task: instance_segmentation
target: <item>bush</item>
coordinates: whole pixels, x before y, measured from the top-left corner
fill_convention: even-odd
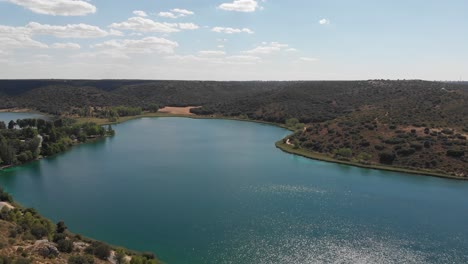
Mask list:
[[[0,256],[0,264],[11,264],[13,262],[11,257],[4,256]]]
[[[45,228],[42,224],[36,223],[38,224],[34,224],[34,225],[31,229],[31,234],[36,237],[34,238],[40,239],[48,235],[48,231],[46,227]]]
[[[411,155],[415,153],[415,149],[411,148],[402,148],[397,151],[397,154],[403,156],[407,156]]]
[[[68,264],[94,264],[94,260],[93,256],[88,255],[80,256],[82,255],[78,255],[74,256],[70,256],[68,260]]]
[[[142,256],[133,256],[130,262],[130,264],[155,264],[158,262],[154,259],[150,259],[146,257]]]
[[[55,234],[54,234],[53,238],[53,242],[57,243],[58,241],[66,239],[66,235],[63,233],[57,233]]]
[[[465,151],[463,150],[448,150],[446,154],[447,156],[452,157],[458,158],[463,156],[465,155]]]
[[[30,264],[31,262],[31,260],[23,257],[22,257],[20,258],[18,258],[15,262],[14,260],[13,264]]]
[[[57,223],[56,226],[56,232],[59,233],[64,233],[67,228],[67,227],[63,221],[61,221]]]
[[[9,202],[9,203],[13,202],[13,200],[12,196],[3,190],[4,189],[0,187],[0,201]]]
[[[391,165],[395,159],[396,157],[394,153],[388,152],[383,152],[379,154],[379,159],[380,163],[385,164]]]
[[[69,253],[71,253],[73,250],[73,242],[70,240],[63,239],[57,242],[58,247],[57,247],[60,252]]]
[[[352,157],[352,150],[349,148],[342,148],[334,151],[335,156],[338,156],[348,158]]]
[[[88,253],[92,254],[100,259],[105,260],[106,260],[109,258],[111,249],[110,248],[108,245],[101,242],[94,242],[94,243],[89,246],[89,247],[85,249],[85,252]]]

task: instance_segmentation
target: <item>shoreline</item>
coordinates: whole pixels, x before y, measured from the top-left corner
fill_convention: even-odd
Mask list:
[[[392,172],[404,173],[422,176],[429,176],[454,180],[468,180],[468,177],[459,177],[448,174],[408,168],[404,168],[389,166],[374,164],[368,165],[355,162],[338,160],[323,154],[300,149],[295,149],[291,146],[284,143],[282,139],[274,143],[277,148],[286,153],[296,155],[315,160],[338,164],[351,166],[368,169],[380,170]],[[215,115],[199,115],[175,114],[160,112],[147,112],[140,115],[121,117],[118,121],[112,122],[102,118],[81,118],[73,117],[78,122],[93,122],[99,125],[117,125],[129,121],[144,118],[157,118],[172,117],[196,119],[211,119],[228,120],[248,122],[270,125],[289,130],[289,131],[293,132],[296,131],[282,124],[275,123],[266,121],[246,119],[236,117],[232,117]],[[25,164],[19,164],[0,169],[1,172],[4,169],[20,166]],[[88,142],[77,144],[80,145],[94,142],[98,140],[93,140]],[[32,110],[27,112],[39,113],[45,115],[47,114]]]
[[[283,143],[283,139],[275,142],[275,146],[282,151],[286,153],[296,155],[310,159],[326,162],[362,168],[409,174],[417,176],[428,176],[453,180],[460,180],[464,181],[468,180],[468,177],[458,177],[453,175],[416,169],[404,168],[389,166],[374,164],[368,165],[350,161],[344,161],[335,159],[320,153],[316,153],[299,149],[295,149],[291,146]],[[295,131],[281,124],[258,120],[243,119],[234,117],[219,116],[215,115],[210,116],[192,115],[172,114],[158,112],[154,113],[146,113],[141,115],[122,118],[124,120],[119,120],[115,122],[110,122],[106,120],[96,118],[95,120],[101,120],[95,123],[102,125],[117,124],[136,119],[148,117],[175,117],[195,119],[213,119],[228,120],[250,122],[276,126],[293,132]],[[76,119],[80,121],[80,118]]]
[[[401,173],[411,174],[417,176],[429,176],[454,180],[460,180],[464,181],[468,180],[468,178],[464,177],[459,177],[447,174],[434,172],[417,170],[413,169],[381,165],[373,164],[368,165],[355,162],[349,161],[338,160],[323,154],[308,151],[299,149],[295,149],[290,145],[283,143],[281,139],[280,141],[275,142],[275,146],[283,152],[311,159],[325,162],[338,164],[356,167],[367,169],[378,170]]]

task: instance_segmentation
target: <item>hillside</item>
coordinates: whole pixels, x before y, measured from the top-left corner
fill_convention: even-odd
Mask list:
[[[139,107],[146,111],[155,106],[202,106],[191,110],[195,114],[205,116],[217,116],[266,121],[281,124],[292,123],[297,132],[289,139],[297,148],[322,154],[332,158],[358,163],[377,164],[424,170],[466,177],[468,169],[467,153],[468,115],[468,84],[433,82],[415,80],[403,81],[372,80],[366,81],[302,81],[280,82],[227,82],[108,80],[96,81],[72,80],[2,80],[0,84],[0,108],[28,108],[54,114],[77,116],[86,111],[86,116],[103,117],[108,116],[108,108],[119,106]]]
[[[114,247],[101,242],[85,238],[79,235],[69,232],[64,222],[54,224],[49,220],[43,217],[35,210],[31,208],[26,209],[13,202],[12,197],[0,188],[0,264],[38,264],[42,263],[55,264],[103,264],[107,263],[120,264],[155,264],[160,263],[152,253],[142,253],[133,252],[123,248]]]

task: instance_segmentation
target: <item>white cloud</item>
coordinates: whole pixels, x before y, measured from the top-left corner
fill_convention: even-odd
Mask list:
[[[189,15],[193,15],[194,13],[194,12],[184,9],[175,8],[170,10],[172,12],[160,12],[159,11],[158,16],[168,18],[172,18],[174,19],[187,16]]]
[[[9,49],[32,48],[48,48],[48,45],[32,39],[31,31],[24,27],[13,27],[0,25],[0,48],[5,49]]]
[[[204,51],[200,51],[197,53],[201,56],[212,57],[217,57],[226,55],[226,52],[217,50],[206,50]]]
[[[178,47],[178,43],[164,38],[152,37],[147,37],[142,39],[136,40],[132,39],[116,40],[112,40],[108,41],[98,44],[92,46],[92,48],[119,51],[124,54],[146,53],[148,54],[153,53],[166,54],[170,54],[174,53],[176,47]]]
[[[174,19],[178,17],[178,16],[173,13],[169,12],[160,12],[158,15],[158,16],[168,18],[172,18]]]
[[[57,16],[82,16],[96,12],[96,7],[86,1],[74,0],[7,0],[10,2],[28,9],[36,13]]]
[[[139,17],[132,17],[126,21],[119,23],[112,23],[109,27],[122,30],[130,30],[144,32],[157,32],[164,33],[179,32],[178,25],[174,23],[162,23],[154,21],[150,19]]]
[[[256,48],[249,50],[243,52],[243,53],[254,54],[269,54],[280,51],[283,49],[288,47],[288,45],[287,44],[283,44],[276,42],[267,43],[263,42],[261,46],[257,46]]]
[[[79,44],[75,43],[54,43],[52,46],[52,48],[59,49],[79,49],[82,47]]]
[[[148,16],[146,12],[140,10],[136,10],[132,12],[134,15],[142,17],[146,17]]]
[[[199,26],[193,23],[179,23],[178,25],[180,29],[185,30],[192,30],[199,29]]]
[[[216,47],[222,49],[226,46],[223,45],[219,45]]]
[[[39,35],[49,35],[54,36],[60,38],[93,38],[111,36],[120,36],[123,34],[121,32],[114,30],[106,31],[99,28],[99,27],[86,24],[69,24],[64,26],[50,25],[46,24],[42,24],[35,22],[30,22],[26,27],[32,34]]]
[[[154,21],[150,19],[139,17],[133,17],[121,23],[113,23],[108,27],[124,30],[130,30],[144,32],[154,32],[167,33],[178,32],[181,30],[194,30],[199,28],[199,26],[193,23],[163,23]]]
[[[241,28],[243,29],[238,28],[224,27],[216,27],[212,28],[213,33],[214,32],[221,33],[231,34],[238,33],[245,33],[252,34],[255,33],[251,30],[247,28]]]
[[[257,1],[253,0],[234,0],[234,1],[230,3],[225,3],[221,4],[218,8],[229,11],[246,12],[253,12],[260,8],[260,7]]]
[[[320,59],[315,58],[305,57],[301,57],[300,56],[299,61],[304,62],[315,62],[319,60]]]
[[[319,24],[322,25],[326,25],[330,24],[330,20],[325,18],[324,18],[320,20],[319,19]]]
[[[192,15],[195,13],[192,11],[191,11],[184,9],[183,9],[176,8],[171,10],[172,12],[180,14],[179,16],[183,16]]]

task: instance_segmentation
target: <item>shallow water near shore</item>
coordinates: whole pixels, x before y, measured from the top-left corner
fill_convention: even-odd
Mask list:
[[[32,113],[14,112],[0,112],[0,121],[2,121],[6,124],[12,120],[16,122],[16,120],[20,119],[33,118],[47,119],[48,118],[44,115],[37,113]]]
[[[265,124],[225,120],[209,120],[178,118],[142,118],[114,126],[117,136],[94,143],[82,145],[56,156],[0,172],[0,184],[25,206],[36,208],[45,216],[57,221],[63,219],[72,231],[100,240],[138,250],[154,252],[167,263],[426,263],[468,263],[468,202],[468,182],[358,168],[311,160],[285,153],[275,148],[274,142],[289,134],[287,130]]]

